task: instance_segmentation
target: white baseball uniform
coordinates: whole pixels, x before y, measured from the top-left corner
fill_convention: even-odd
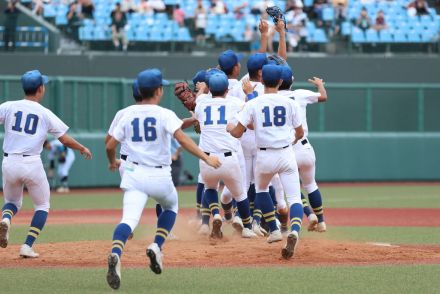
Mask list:
[[[52,140],[49,144],[51,149],[49,153],[48,154],[48,159],[51,160],[55,160],[58,155],[59,157],[61,153],[65,152],[65,158],[63,162],[58,161],[57,173],[58,171],[58,176],[62,178],[68,176],[69,172],[69,171],[75,160],[75,155],[73,150],[64,146],[59,140]]]
[[[201,129],[201,138],[199,146],[204,152],[218,156],[222,162],[222,166],[217,169],[212,168],[202,161],[200,161],[200,170],[206,189],[217,189],[221,179],[236,201],[240,202],[247,198],[242,179],[238,154],[241,146],[239,140],[231,136],[226,130],[226,126],[229,121],[234,120],[237,114],[243,107],[244,103],[238,99],[233,97],[221,98],[210,98],[206,97],[198,100],[195,110],[195,118],[199,121]]]
[[[171,176],[171,161],[170,142],[175,132],[181,128],[183,122],[178,118],[174,112],[157,105],[133,105],[123,116],[113,131],[112,136],[118,141],[125,144],[125,150],[127,157],[124,166],[124,171],[120,187],[124,190],[123,215],[121,222],[128,224],[133,231],[138,224],[148,197],[152,197],[161,205],[164,210],[178,211],[178,201],[177,192],[173,184]]]
[[[320,93],[302,89],[291,91],[281,91],[278,93],[286,97],[293,98],[298,103],[301,115],[301,120],[304,131],[304,137],[297,142],[293,147],[296,157],[299,170],[299,174],[304,188],[308,194],[313,192],[318,189],[315,179],[315,163],[316,159],[314,150],[308,138],[308,128],[306,112],[307,105],[317,103],[320,96]]]
[[[291,146],[292,142],[292,130],[297,127],[301,126],[301,121],[298,104],[293,100],[277,94],[264,94],[248,102],[239,114],[239,122],[244,126],[251,124],[254,126],[257,151],[255,174],[255,180],[256,192],[267,192],[270,182],[275,174],[279,174],[282,185],[285,191],[289,205],[296,203],[301,203],[300,188],[298,172],[295,155]]]
[[[50,190],[49,185],[40,155],[42,151],[44,142],[49,134],[53,135],[57,139],[62,136],[67,132],[68,128],[59,118],[48,109],[38,103],[24,99],[23,100],[6,102],[0,105],[0,124],[4,124],[5,128],[5,134],[3,146],[4,156],[2,164],[4,197],[6,203],[12,203],[20,208],[22,204],[23,192],[24,185],[28,189],[30,197],[34,205],[35,210],[41,210],[48,211],[50,207]]]

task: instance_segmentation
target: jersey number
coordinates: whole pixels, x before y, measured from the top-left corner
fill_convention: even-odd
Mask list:
[[[25,125],[24,127],[24,132],[31,135],[35,134],[37,129],[39,118],[37,115],[33,114],[28,114],[26,117]],[[21,126],[22,121],[23,113],[22,111],[18,111],[18,112],[14,114],[15,118],[16,118],[14,126],[12,126],[12,130],[18,132],[22,132],[23,130]]]
[[[219,115],[220,117],[218,121],[217,119],[217,124],[220,125],[225,125],[227,124],[227,120],[225,119],[226,115],[226,107],[223,105],[218,108]],[[206,119],[204,123],[204,125],[213,125],[214,123],[214,121],[212,119],[212,110],[211,106],[207,106],[204,110],[204,111],[206,114]]]
[[[151,117],[145,118],[145,119],[143,123],[144,127],[144,133],[145,141],[155,141],[157,138],[157,134],[155,126],[156,124],[156,119]],[[135,118],[131,123],[131,124],[133,128],[133,132],[132,141],[135,142],[139,142],[143,141],[143,139],[140,135],[139,124],[139,118]]]
[[[270,108],[267,106],[262,109],[264,116],[263,128],[264,127],[270,127],[273,125],[278,126],[276,127],[284,126],[286,122],[286,111],[285,107],[281,106],[278,106],[274,107],[273,112],[273,122],[272,124],[271,117]]]

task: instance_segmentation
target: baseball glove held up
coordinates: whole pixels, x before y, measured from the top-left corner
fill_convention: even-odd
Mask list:
[[[266,10],[266,11],[270,17],[271,16],[275,24],[280,20],[284,21],[285,27],[287,29],[285,17],[282,11],[279,7],[275,6],[271,7],[267,7]]]
[[[188,110],[192,111],[195,109],[196,103],[196,95],[189,87],[188,83],[186,82],[180,82],[175,84],[174,94],[183,104]]]

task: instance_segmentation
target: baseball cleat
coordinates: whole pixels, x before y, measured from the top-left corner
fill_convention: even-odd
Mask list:
[[[113,253],[108,256],[108,266],[107,281],[109,285],[112,289],[119,289],[121,280],[121,264],[120,259],[118,255],[114,253]]]
[[[268,243],[272,243],[282,241],[283,237],[282,238],[282,234],[280,230],[276,230],[272,232],[271,232],[268,237],[267,240]]]
[[[258,237],[256,233],[254,233],[251,229],[247,228],[243,228],[242,233],[241,231],[241,236],[244,238],[254,238]]]
[[[237,216],[234,216],[232,223],[232,227],[240,234],[242,234],[242,232],[244,228],[241,218]]]
[[[5,218],[0,223],[0,247],[5,248],[6,248],[8,244],[9,234],[10,223],[9,219]]]
[[[35,252],[34,252],[33,248],[26,244],[23,244],[20,249],[20,256],[24,258],[35,258],[39,257],[39,254]]]
[[[252,225],[252,229],[254,233],[258,236],[263,237],[268,236],[268,235],[267,231],[262,228],[256,221],[253,221]]]
[[[308,227],[308,231],[315,231],[317,230],[318,220],[317,216],[314,214],[310,214],[308,217],[309,223]]]
[[[149,257],[150,261],[150,268],[153,272],[160,275],[163,269],[162,262],[162,257],[163,257],[162,253],[160,249],[156,243],[152,243],[147,249],[146,254]]]
[[[321,233],[326,232],[326,226],[325,222],[322,222],[318,223],[317,227],[317,231]]]
[[[281,254],[284,259],[289,259],[294,255],[295,251],[298,241],[298,234],[296,231],[292,231],[288,236],[287,238],[287,242],[284,248],[282,249]]]
[[[213,223],[212,224],[213,226],[210,237],[214,239],[222,239],[223,235],[222,230],[221,232],[222,222],[222,217],[218,214],[216,214],[213,219]]]
[[[199,231],[198,229],[198,234],[203,235],[209,235],[210,231],[209,225],[205,224],[202,224],[200,227]]]

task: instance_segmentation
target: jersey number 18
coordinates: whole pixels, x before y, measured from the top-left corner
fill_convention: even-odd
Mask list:
[[[285,107],[281,106],[277,106],[273,108],[273,124],[272,122],[272,118],[270,110],[271,109],[267,106],[262,109],[262,113],[264,114],[264,118],[263,127],[265,127],[278,126],[276,127],[284,126],[286,122],[286,111]]]

